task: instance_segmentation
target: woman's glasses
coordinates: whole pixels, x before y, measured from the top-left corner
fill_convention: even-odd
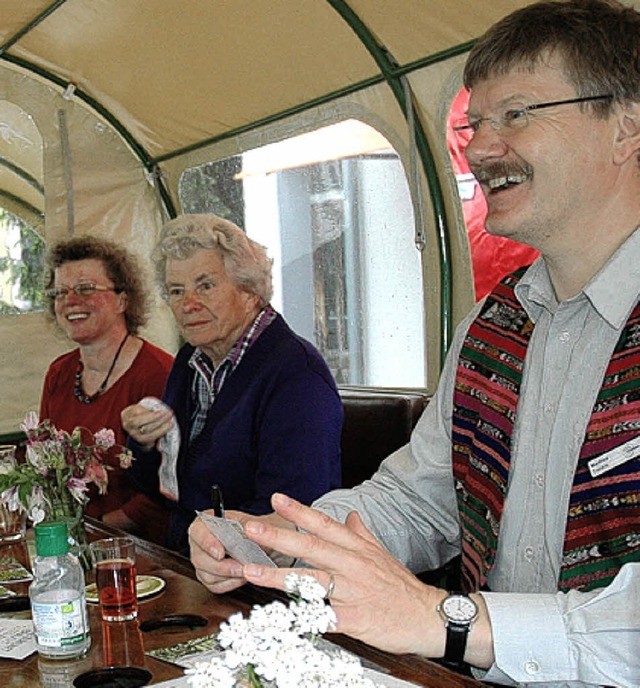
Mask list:
[[[57,301],[62,301],[72,292],[79,297],[84,298],[90,298],[98,292],[109,292],[120,293],[124,290],[120,288],[107,287],[88,282],[81,282],[71,288],[67,287],[55,287],[46,291],[46,295],[49,299]]]

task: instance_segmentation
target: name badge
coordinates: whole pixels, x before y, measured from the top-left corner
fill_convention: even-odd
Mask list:
[[[640,454],[640,436],[638,436],[604,454],[590,460],[587,464],[592,477],[596,478],[601,475],[634,458]]]

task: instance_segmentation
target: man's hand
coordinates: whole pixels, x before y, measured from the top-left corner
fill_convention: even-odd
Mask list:
[[[212,592],[219,594],[231,591],[245,584],[246,580],[244,576],[242,564],[227,556],[223,544],[212,534],[201,518],[196,518],[190,526],[189,531],[190,554],[197,578]],[[294,527],[275,514],[270,514],[263,516],[254,516],[238,511],[226,510],[225,518],[240,522],[243,526],[249,521],[269,522],[280,528],[290,528]],[[277,564],[282,565],[283,557],[276,552],[267,550],[267,552]],[[289,556],[284,559],[288,565],[293,561]]]
[[[351,513],[344,524],[281,494],[275,494],[271,500],[275,511],[290,527],[286,529],[264,519],[245,520],[245,534],[267,550],[272,549],[307,562],[314,569],[295,569],[299,573],[312,574],[327,590],[332,579],[334,584],[330,600],[337,617],[336,631],[354,637],[383,650],[399,653],[416,653],[435,658],[444,656],[445,625],[435,608],[446,595],[445,591],[422,583],[403,565],[388,553],[365,526],[356,511]],[[473,596],[480,608],[480,617],[471,630],[467,657],[478,666],[490,666],[493,660],[490,629],[486,608],[480,596]],[[254,584],[284,590],[284,581],[291,569],[277,569],[250,564],[235,572]],[[293,531],[292,525],[305,532]]]

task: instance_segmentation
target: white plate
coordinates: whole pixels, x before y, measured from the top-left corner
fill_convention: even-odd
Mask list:
[[[156,576],[148,575],[136,575],[136,591],[138,600],[151,596],[161,591],[165,587],[166,583],[163,579]],[[86,600],[90,603],[98,603],[98,598],[96,584],[94,583],[86,586]]]

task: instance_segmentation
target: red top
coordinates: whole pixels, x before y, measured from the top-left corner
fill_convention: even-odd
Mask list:
[[[49,418],[57,428],[70,432],[77,426],[82,426],[94,433],[102,428],[113,429],[117,443],[126,444],[127,436],[122,428],[120,414],[125,407],[136,403],[146,395],[161,398],[166,380],[173,363],[173,356],[143,339],[143,345],[129,369],[111,387],[89,404],[81,403],[74,394],[75,378],[79,362],[79,348],[64,354],[52,362],[45,377],[40,408],[40,419]],[[143,495],[134,491],[125,472],[114,458],[109,476],[107,493],[101,496],[93,491],[86,512],[89,516],[97,517],[121,507],[128,517],[147,529],[152,525],[158,530],[158,519],[162,520],[162,526],[167,523],[161,507]]]

